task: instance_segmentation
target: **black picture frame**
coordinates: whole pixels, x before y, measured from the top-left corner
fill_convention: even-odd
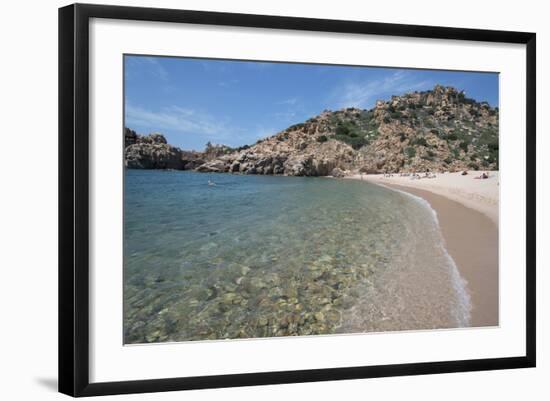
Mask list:
[[[536,254],[536,184],[535,180],[536,112],[536,33],[454,28],[258,15],[98,5],[75,4],[59,8],[59,391],[72,396],[87,396],[228,387],[396,376],[535,367],[536,360],[536,323],[535,306]],[[89,106],[89,23],[91,18],[98,18],[279,29],[475,41],[526,44],[526,146],[527,155],[526,178],[526,322],[526,352],[524,356],[489,359],[442,361],[388,365],[222,375],[95,383],[89,382],[89,187],[89,118],[88,114]]]

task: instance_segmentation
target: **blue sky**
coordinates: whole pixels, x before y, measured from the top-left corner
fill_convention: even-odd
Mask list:
[[[125,125],[143,134],[155,131],[163,133],[171,144],[186,149],[202,150],[207,142],[237,146],[254,143],[258,139],[275,134],[293,124],[305,121],[326,109],[333,110],[349,107],[371,108],[378,99],[387,100],[393,95],[399,95],[410,91],[431,89],[437,84],[452,86],[465,91],[467,96],[480,101],[487,101],[493,106],[498,106],[498,74],[368,67],[353,67],[301,64],[233,61],[143,56],[125,56]]]

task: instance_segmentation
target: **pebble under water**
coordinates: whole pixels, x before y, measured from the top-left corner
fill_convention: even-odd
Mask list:
[[[468,326],[469,302],[464,283],[445,248],[434,212],[425,202],[407,194],[359,181],[323,178],[212,174],[176,171],[144,170],[126,170],[125,175],[124,216],[124,340],[125,344],[265,337],[447,328]]]

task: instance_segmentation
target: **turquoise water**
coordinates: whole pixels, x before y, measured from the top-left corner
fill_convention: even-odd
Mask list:
[[[434,213],[426,203],[409,195],[364,182],[324,178],[239,175],[150,170],[126,170],[125,177],[124,221],[124,343],[136,343],[325,334],[460,327],[468,324],[469,305],[463,282],[445,249]]]

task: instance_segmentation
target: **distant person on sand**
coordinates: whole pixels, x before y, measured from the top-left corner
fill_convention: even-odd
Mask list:
[[[464,171],[460,174],[463,176],[468,175],[468,172],[466,171]]]
[[[473,178],[476,179],[485,179],[489,178],[489,176],[487,172],[485,172],[481,175]]]

